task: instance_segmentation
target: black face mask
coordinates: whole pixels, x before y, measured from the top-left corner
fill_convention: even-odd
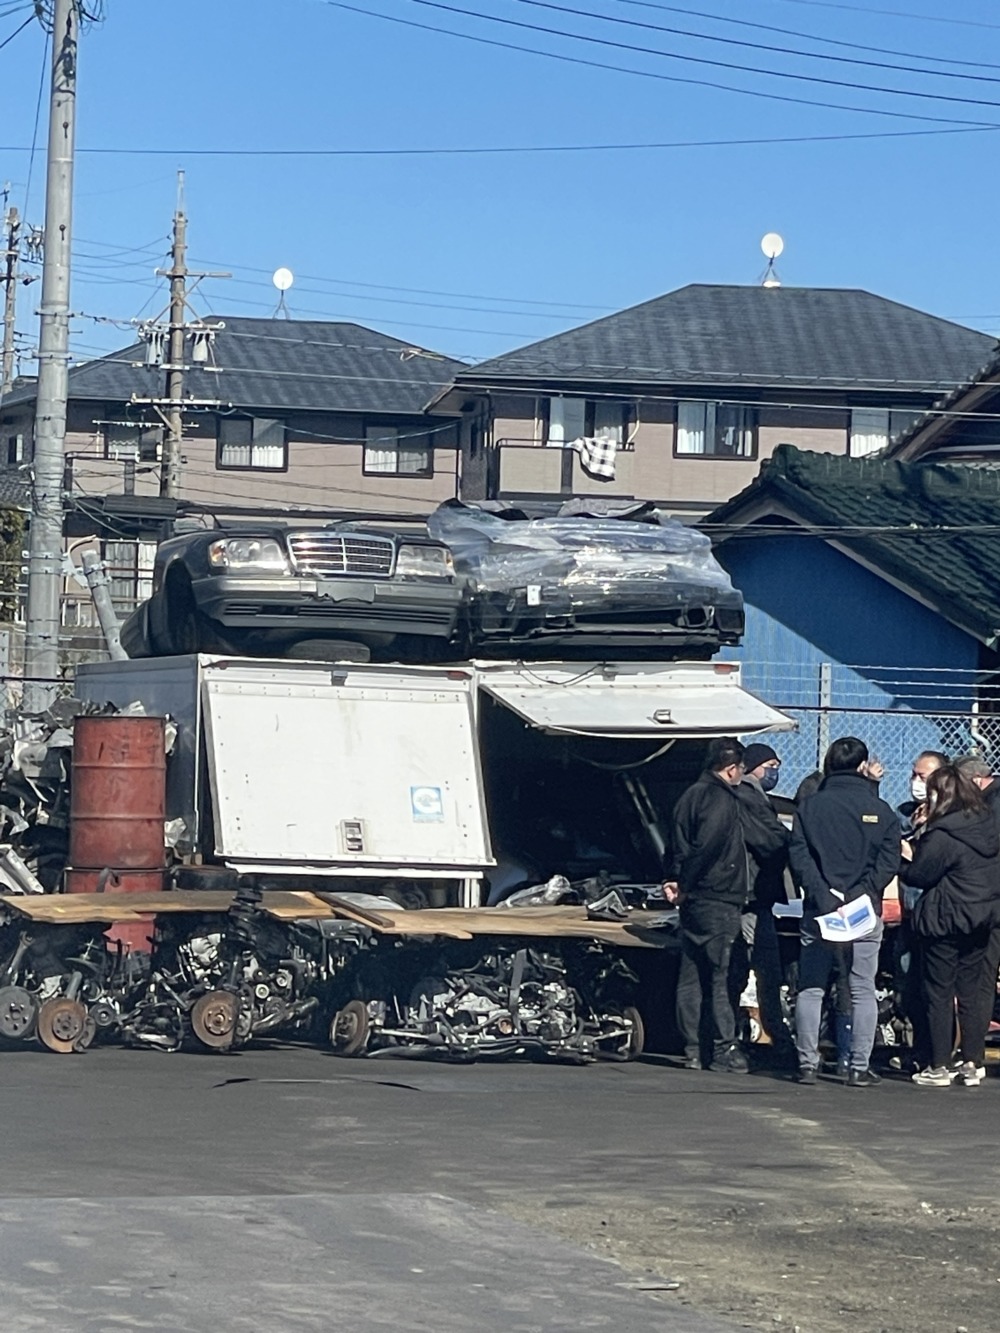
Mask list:
[[[764,769],[763,773],[760,779],[760,785],[765,792],[769,792],[775,788],[778,782],[780,770],[778,767],[769,767]]]

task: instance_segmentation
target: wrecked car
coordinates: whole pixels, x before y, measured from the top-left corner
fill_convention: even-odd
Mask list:
[[[297,528],[278,523],[208,529],[173,537],[158,547],[152,578],[153,595],[127,619],[121,630],[121,644],[131,658],[206,652],[364,661],[434,655],[437,645],[449,643],[455,635],[463,598],[448,547],[419,533],[403,533],[343,522],[321,527]]]
[[[329,1039],[334,1052],[346,1056],[389,1054],[430,1057],[458,1062],[524,1057],[582,1064],[601,1058],[632,1060],[643,1052],[643,1022],[632,999],[639,979],[623,960],[597,942],[559,941],[559,951],[498,940],[465,945],[436,943],[360,954],[353,975],[343,978],[343,986],[354,986],[354,997],[345,1000],[330,1020]]]
[[[744,628],[743,598],[713,555],[710,537],[662,513],[652,503],[630,502],[614,506],[567,502],[555,516],[533,518],[520,509],[477,506],[449,500],[429,516],[428,531],[448,546],[465,584],[467,632],[473,655],[494,656],[604,657],[611,652],[631,659],[708,656],[722,646],[738,644]]]

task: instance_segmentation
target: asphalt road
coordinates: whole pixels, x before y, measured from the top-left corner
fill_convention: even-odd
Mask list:
[[[742,1326],[820,1333],[934,1330],[992,1333],[1000,1324],[1000,1213],[996,1159],[1000,1077],[977,1089],[917,1090],[902,1081],[859,1092],[832,1083],[805,1089],[769,1074],[738,1077],[681,1071],[662,1061],[584,1067],[513,1065],[455,1067],[396,1060],[342,1061],[315,1049],[275,1046],[226,1057],[99,1049],[62,1058],[27,1047],[0,1055],[4,1133],[0,1271],[4,1331],[205,1330],[536,1330],[601,1329],[711,1333]]]

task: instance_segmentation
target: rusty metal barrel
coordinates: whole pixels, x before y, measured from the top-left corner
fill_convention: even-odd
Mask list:
[[[129,716],[78,717],[74,726],[70,827],[69,868],[66,873],[66,891],[72,893],[148,893],[165,889],[164,834],[166,771],[164,718]],[[108,928],[106,935],[134,950],[148,950],[153,918],[149,916],[140,921],[120,922]]]
[[[164,866],[165,770],[165,719],[156,717],[94,716],[77,718],[74,728],[69,861],[73,869],[153,870]]]

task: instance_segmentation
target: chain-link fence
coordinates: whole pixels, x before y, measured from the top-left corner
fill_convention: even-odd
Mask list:
[[[895,806],[908,798],[912,760],[923,750],[939,750],[953,757],[976,753],[1000,764],[1000,682],[979,672],[847,666],[833,663],[785,664],[745,663],[742,675],[744,686],[795,720],[799,730],[770,738],[782,761],[780,794],[793,796],[801,780],[821,767],[828,744],[839,736],[853,735],[863,739],[885,768],[881,794]]]

